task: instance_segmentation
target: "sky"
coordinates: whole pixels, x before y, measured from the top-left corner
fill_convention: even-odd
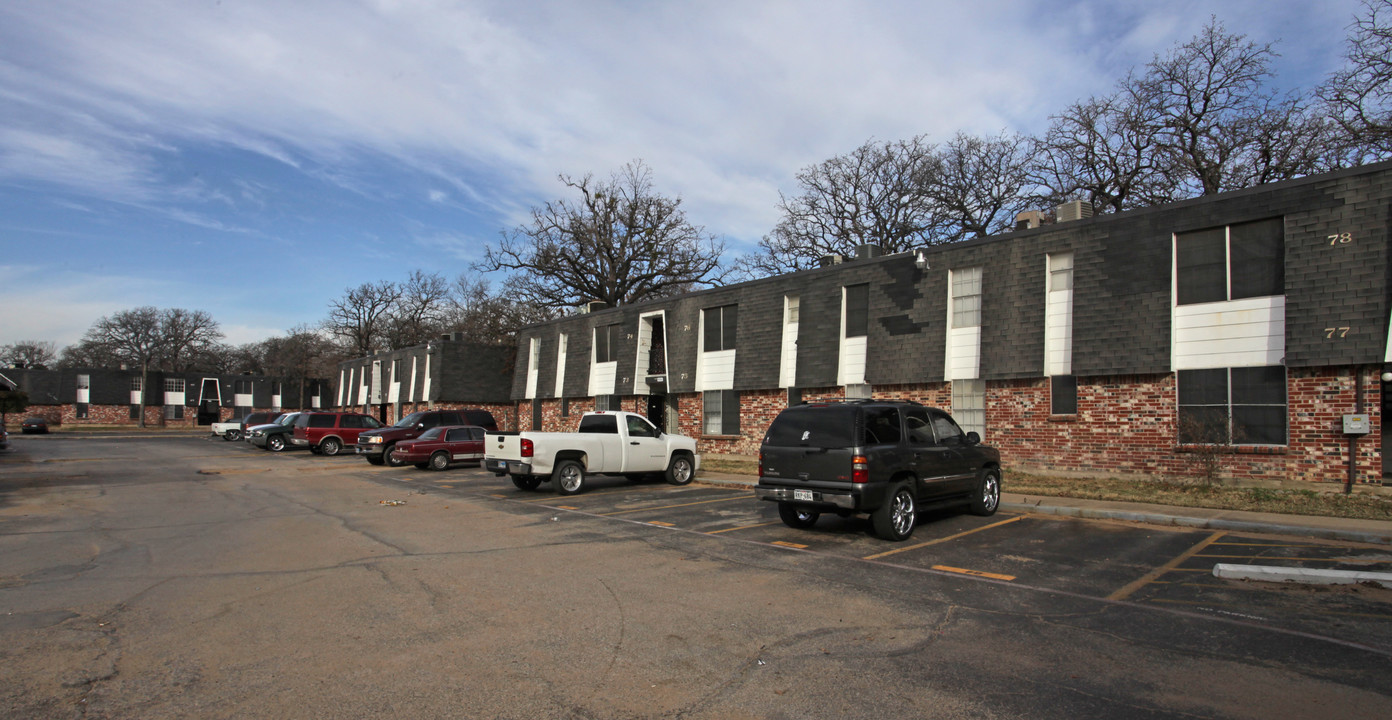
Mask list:
[[[688,220],[725,242],[729,260],[752,251],[777,222],[779,193],[795,194],[797,171],[873,140],[1044,131],[1051,116],[1075,101],[1106,92],[1126,73],[1193,36],[1212,16],[1256,42],[1275,42],[1278,87],[1310,90],[1339,65],[1358,0],[1076,0],[875,1],[751,0],[684,2],[585,0],[8,0],[0,12],[0,345],[32,340],[71,345],[102,316],[145,305],[207,311],[234,345],[262,340],[327,318],[329,303],[363,282],[401,281],[417,268],[452,279],[469,272],[502,233],[525,223],[531,207],[570,196],[558,175],[607,177],[634,159],[651,167],[656,192],[681,199]]]

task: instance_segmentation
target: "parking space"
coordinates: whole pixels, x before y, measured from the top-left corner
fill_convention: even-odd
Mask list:
[[[302,472],[350,472],[414,491],[483,497],[521,510],[523,506],[695,533],[727,540],[905,568],[1101,599],[1200,614],[1341,638],[1347,641],[1392,647],[1392,591],[1369,587],[1316,588],[1223,580],[1211,575],[1216,562],[1392,572],[1392,547],[1145,525],[1135,523],[1004,512],[986,518],[948,509],[922,513],[913,536],[904,543],[889,543],[872,536],[867,518],[823,515],[812,529],[787,528],[779,519],[775,504],[757,501],[749,487],[697,483],[677,488],[657,480],[636,483],[620,477],[594,477],[587,491],[573,496],[558,495],[548,482],[531,492],[517,490],[510,481],[478,468],[458,467],[442,472],[372,466],[353,456],[324,457],[301,453],[274,455],[246,446],[252,457],[270,457]]]

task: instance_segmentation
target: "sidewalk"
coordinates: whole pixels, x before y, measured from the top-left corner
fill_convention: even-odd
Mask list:
[[[1392,521],[1383,521],[1171,506],[1141,503],[1094,500],[1008,493],[1002,493],[1000,509],[1009,512],[1024,512],[1095,519],[1104,519],[1228,531],[1291,535],[1342,541],[1392,545]],[[758,480],[752,476],[703,472],[697,476],[700,483],[753,487]]]

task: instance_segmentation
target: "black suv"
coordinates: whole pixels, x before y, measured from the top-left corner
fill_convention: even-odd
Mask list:
[[[978,433],[964,433],[946,412],[910,401],[867,400],[799,405],[783,410],[768,428],[760,452],[757,498],[778,503],[780,517],[789,527],[806,528],[814,524],[822,512],[834,512],[846,518],[854,513],[869,513],[875,533],[886,540],[901,541],[911,536],[919,509],[927,505],[967,505],[974,515],[992,515],[1000,502],[1001,478],[999,451],[981,443]]]
[[[490,432],[497,432],[496,420],[490,412],[479,409],[433,410],[410,413],[391,426],[360,433],[356,442],[356,453],[365,457],[370,464],[379,465],[385,464],[395,467],[402,466],[402,462],[394,457],[392,452],[397,442],[415,439],[427,430],[439,426],[470,425],[479,426]]]

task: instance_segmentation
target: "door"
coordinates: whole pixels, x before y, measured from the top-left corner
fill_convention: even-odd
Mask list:
[[[910,408],[905,411],[905,434],[910,453],[910,459],[920,483],[918,494],[920,498],[927,499],[955,492],[954,469],[957,464],[956,450],[938,442],[933,429],[930,414],[926,408]]]
[[[968,441],[966,435],[951,417],[941,411],[933,410],[929,412],[936,441],[947,450],[943,457],[942,473],[946,492],[970,492],[974,486],[976,478],[976,469],[973,465],[977,455]]]
[[[625,453],[624,472],[657,472],[665,470],[667,464],[666,443],[657,437],[658,433],[657,428],[636,415],[627,415],[628,446]]]
[[[646,417],[656,428],[663,432],[668,432],[666,424],[666,395],[653,394],[648,396],[647,400]]]

